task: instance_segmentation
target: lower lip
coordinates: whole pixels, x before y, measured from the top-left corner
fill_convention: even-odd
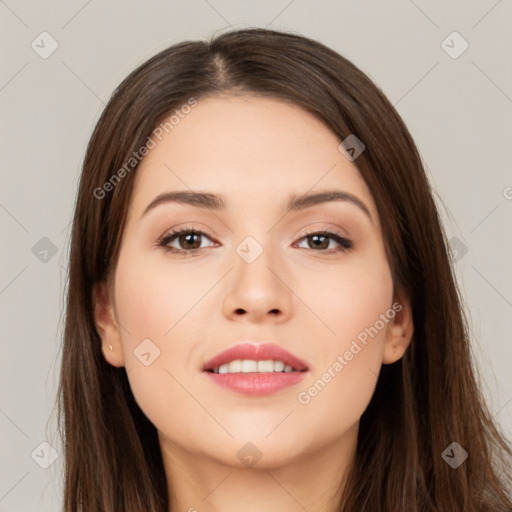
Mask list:
[[[254,396],[264,396],[272,394],[286,387],[294,385],[298,383],[305,377],[306,371],[299,372],[249,373],[234,373],[218,374],[211,372],[205,372],[214,383],[222,387],[238,393]]]

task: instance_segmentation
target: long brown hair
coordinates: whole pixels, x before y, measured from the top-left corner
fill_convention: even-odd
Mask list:
[[[221,94],[252,94],[282,99],[311,112],[342,140],[355,133],[367,149],[354,162],[375,197],[395,287],[411,300],[414,324],[413,340],[401,361],[383,367],[373,396],[360,421],[357,453],[345,488],[339,494],[340,512],[457,512],[511,512],[512,498],[506,488],[511,482],[510,444],[494,424],[477,381],[478,371],[472,360],[467,323],[452,270],[446,239],[419,153],[403,121],[378,87],[350,61],[318,42],[295,34],[261,29],[243,29],[217,35],[210,41],[187,41],[163,50],[133,71],[114,92],[95,127],[85,155],[73,219],[64,336],[59,391],[59,428],[65,448],[64,512],[168,512],[169,498],[157,431],[135,402],[124,368],[115,368],[106,362],[94,324],[92,285],[113,276],[137,166],[126,168],[121,180],[106,189],[105,185],[147,141],[148,137],[164,118],[190,100]],[[455,441],[468,453],[468,459],[453,469],[441,455]]]

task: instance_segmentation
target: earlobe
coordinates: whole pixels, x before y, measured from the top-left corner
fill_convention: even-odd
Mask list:
[[[388,326],[383,355],[382,364],[392,364],[401,358],[406,351],[411,341],[414,330],[412,310],[409,299],[401,298],[394,303],[400,305],[400,308],[393,308],[395,312],[395,316]]]
[[[124,360],[119,330],[115,318],[105,281],[94,284],[92,297],[93,305],[95,326],[102,343],[102,351],[106,360],[111,364],[116,367],[124,366]]]

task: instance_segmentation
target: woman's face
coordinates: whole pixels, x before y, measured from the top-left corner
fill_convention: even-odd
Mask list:
[[[138,168],[112,289],[113,323],[96,314],[107,360],[116,367],[124,365],[137,403],[158,430],[162,445],[167,454],[188,453],[236,466],[274,467],[334,446],[354,446],[359,420],[372,397],[381,365],[401,358],[409,338],[404,327],[409,310],[396,304],[376,206],[370,192],[354,164],[338,148],[341,141],[320,122],[300,108],[277,100],[245,96],[203,99],[158,140]],[[254,345],[272,343],[304,362],[308,370],[299,373],[278,372],[280,365],[260,366],[260,376],[255,376],[253,363],[243,363],[249,374],[236,374],[237,363],[227,368],[228,374],[204,372],[204,364],[223,351],[244,342]],[[178,191],[207,194],[222,203],[222,207],[205,207],[199,202],[162,201],[145,211],[159,195]],[[320,202],[304,199],[288,210],[292,198],[339,191],[341,199]],[[158,244],[170,231],[182,228],[193,232],[173,238]],[[282,354],[266,354],[262,359],[286,359]],[[250,360],[250,353],[231,357]]]

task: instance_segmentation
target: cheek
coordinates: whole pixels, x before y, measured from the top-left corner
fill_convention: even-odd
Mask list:
[[[208,282],[194,283],[194,276],[180,272],[176,266],[172,273],[164,266],[148,265],[146,261],[125,254],[120,257],[116,273],[116,308],[120,327],[126,371],[134,397],[139,406],[155,426],[162,430],[177,428],[184,424],[188,424],[187,415],[190,410],[190,397],[179,384],[188,385],[183,381],[193,370],[189,349],[184,346],[191,337],[191,325],[196,327],[200,308],[194,306],[212,285]],[[181,415],[171,414],[177,407]]]
[[[385,259],[373,258],[354,259],[345,265],[327,266],[320,272],[305,272],[298,282],[297,294],[309,308],[311,312],[305,320],[303,327],[307,329],[317,329],[317,335],[310,331],[311,340],[325,343],[325,353],[332,355],[333,351],[343,351],[349,347],[352,340],[379,321],[377,326],[381,336],[373,336],[377,341],[382,339],[385,330],[380,319],[382,314],[389,310],[392,304],[393,285],[390,271]],[[312,360],[318,359],[318,354],[311,350]]]
[[[302,388],[297,401],[318,415],[323,408],[330,408],[330,415],[337,416],[340,421],[354,420],[362,414],[372,396],[382,362],[382,355],[388,324],[393,317],[392,302],[393,283],[386,260],[363,261],[359,264],[340,268],[326,269],[321,280],[316,282],[315,293],[310,293],[308,305],[319,317],[303,324],[305,337],[314,342],[309,351],[309,360],[314,362],[310,379]],[[346,414],[350,410],[350,419]],[[315,328],[310,327],[314,322]]]
[[[136,344],[145,338],[151,338],[162,349],[175,337],[178,332],[191,322],[190,318],[194,318],[195,310],[200,310],[199,300],[206,294],[214,281],[208,273],[200,273],[184,270],[184,267],[172,262],[161,262],[157,264],[152,263],[151,258],[140,256],[141,257],[126,256],[119,261],[117,272],[116,287],[117,306],[119,317],[124,318],[131,335],[129,339],[131,344]]]

